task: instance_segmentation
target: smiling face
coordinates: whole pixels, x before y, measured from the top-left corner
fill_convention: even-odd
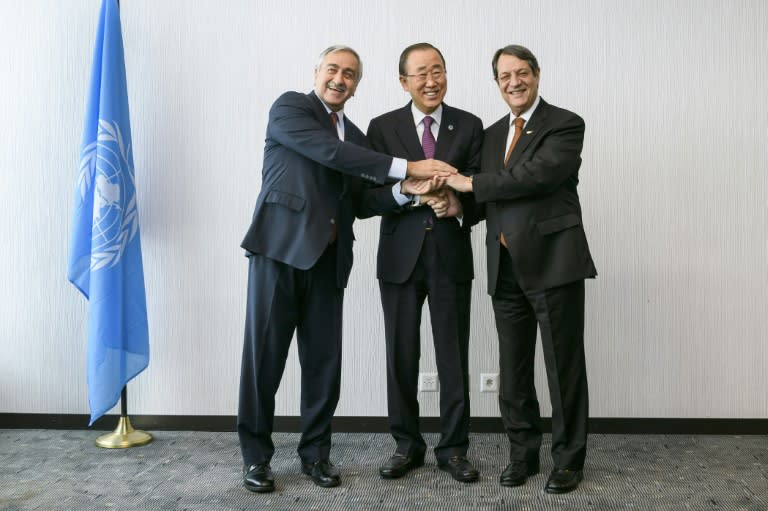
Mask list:
[[[414,104],[420,111],[426,114],[431,114],[442,102],[447,91],[447,81],[444,63],[438,52],[432,49],[413,50],[408,56],[405,67],[406,75],[400,75],[401,87],[410,94]]]
[[[353,96],[357,85],[359,74],[359,63],[354,54],[344,50],[327,54],[320,65],[315,71],[314,78],[314,89],[317,96],[334,111],[342,109],[346,101]]]
[[[528,62],[511,55],[501,54],[497,63],[498,76],[497,81],[502,98],[509,106],[514,115],[518,116],[532,106],[537,96],[540,73],[534,73]]]

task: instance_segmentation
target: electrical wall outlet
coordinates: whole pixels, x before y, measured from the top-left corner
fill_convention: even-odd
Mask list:
[[[435,392],[439,391],[439,381],[437,373],[420,373],[418,383],[418,390],[421,392]]]
[[[499,373],[481,373],[480,392],[499,392]]]

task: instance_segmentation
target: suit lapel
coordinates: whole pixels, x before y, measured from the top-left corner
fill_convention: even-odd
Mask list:
[[[365,136],[345,113],[343,122],[344,122],[345,141],[351,142],[362,146],[367,147],[367,141]]]
[[[506,141],[509,129],[510,121],[510,115],[508,114],[501,119],[486,132],[486,140],[483,144],[487,144],[490,149],[490,165],[483,164],[483,168],[496,172],[500,169],[504,168],[504,157],[507,149],[506,145]]]
[[[317,96],[314,91],[313,91],[308,94],[312,103],[314,112],[319,122],[331,133],[338,138],[338,132],[331,122],[330,116],[321,100]],[[326,173],[326,179],[345,190],[346,190],[346,176],[337,172]],[[347,118],[344,122],[348,122]]]
[[[549,106],[542,98],[539,104],[528,123],[525,126],[519,140],[515,146],[508,162],[505,168],[509,168],[514,165],[534,138],[538,136],[540,130],[544,127],[549,110]]]
[[[313,108],[317,118],[321,124],[325,126],[329,132],[334,133],[338,138],[338,132],[334,127],[331,121],[329,113],[327,112],[323,103],[317,96],[313,90],[308,95],[312,100]]]
[[[397,112],[397,121],[395,127],[397,135],[410,158],[417,160],[421,160],[425,158],[421,144],[415,127],[411,110],[411,104],[409,103]]]
[[[454,139],[458,128],[455,113],[452,108],[443,103],[443,110],[439,129],[434,158],[438,160],[446,161],[450,161],[449,154],[450,150],[453,146]]]

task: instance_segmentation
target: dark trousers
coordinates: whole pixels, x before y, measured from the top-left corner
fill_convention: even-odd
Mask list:
[[[404,284],[397,284],[380,281],[380,286],[385,325],[387,372],[388,412],[391,432],[397,443],[397,452],[418,457],[425,455],[426,444],[419,430],[418,378],[420,351],[420,332],[421,316],[424,300],[428,298],[440,390],[440,422],[441,436],[434,453],[439,460],[446,460],[452,456],[465,455],[468,447],[469,416],[468,361],[469,321],[471,293],[471,281],[457,282],[444,271],[433,235],[427,234],[413,274]]]
[[[552,455],[555,467],[574,470],[583,468],[586,450],[588,411],[588,392],[583,338],[584,322],[584,281],[580,280],[560,287],[533,292],[525,292],[518,285],[507,250],[501,246],[499,274],[496,292],[492,299],[499,339],[500,361],[500,389],[499,402],[502,419],[510,444],[510,460],[537,460],[542,439],[540,411],[534,384],[534,364],[537,324],[540,330],[545,364],[552,408]]]
[[[306,463],[329,457],[331,443],[331,422],[340,394],[343,289],[338,288],[336,282],[336,247],[331,244],[312,269],[300,270],[257,254],[250,257],[245,335],[243,348],[237,429],[245,465],[268,462],[274,454],[272,435],[276,394],[283,373],[290,344],[295,330],[301,371],[301,396],[300,407],[302,434],[298,448],[299,457]]]

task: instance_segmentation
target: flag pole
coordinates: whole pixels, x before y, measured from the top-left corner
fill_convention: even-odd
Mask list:
[[[121,415],[119,419],[118,424],[114,431],[100,436],[96,440],[96,446],[104,448],[127,448],[145,445],[151,442],[153,438],[150,433],[140,430],[136,430],[132,427],[127,411],[127,385],[123,387],[121,394]]]
[[[131,426],[127,411],[127,383],[145,369],[149,362],[149,342],[143,269],[139,231],[138,214],[122,33],[117,0],[102,0],[94,47],[94,53],[75,193],[67,277],[89,302],[88,318],[87,381],[91,425],[113,407],[121,395],[121,415],[116,429],[111,433],[97,438],[95,445],[106,448],[123,448],[144,445],[152,441],[152,436]]]

